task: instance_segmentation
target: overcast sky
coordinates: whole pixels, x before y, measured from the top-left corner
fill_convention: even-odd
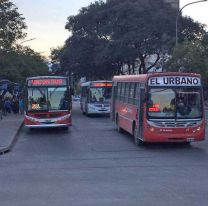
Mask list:
[[[54,48],[58,46],[62,46],[69,35],[68,31],[64,28],[67,21],[68,16],[77,14],[80,8],[87,6],[94,0],[13,0],[14,4],[18,7],[19,11],[26,19],[26,23],[28,27],[27,31],[28,35],[27,39],[36,38],[35,40],[29,42],[25,42],[24,45],[29,45],[35,50],[39,52],[46,56],[50,54],[50,48]],[[204,2],[189,6],[183,10],[183,15],[187,15],[200,22],[204,24],[208,25],[208,2]],[[195,0],[180,0],[180,7],[190,2],[192,2]]]

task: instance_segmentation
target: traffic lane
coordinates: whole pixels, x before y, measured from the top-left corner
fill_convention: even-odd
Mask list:
[[[194,153],[193,160],[196,159],[206,157],[208,145],[207,141],[193,143],[189,148],[180,144],[149,144],[144,147],[138,147],[134,145],[132,136],[127,133],[119,134],[116,130],[115,126],[108,117],[98,116],[87,117],[81,114],[78,103],[73,104],[73,126],[69,128],[69,131],[64,131],[60,129],[45,129],[35,130],[31,132],[27,129],[23,127],[18,143],[14,149],[13,156],[17,156],[26,153],[29,159],[32,154],[32,158],[47,158],[67,156],[74,157],[75,159],[80,157],[93,158],[96,153],[96,157],[109,157],[113,156],[121,158],[129,157],[138,158],[136,157],[144,154],[148,157],[154,156],[155,154],[163,156],[165,154],[167,158],[185,159],[187,161],[186,156],[189,160],[189,155]],[[164,159],[165,162],[167,159]]]
[[[61,131],[37,131],[33,133],[29,133],[24,129],[21,134],[18,142],[12,153],[2,157],[1,163],[0,178],[2,186],[0,192],[2,205],[11,205],[15,201],[17,205],[67,205],[70,201],[70,205],[139,205],[159,205],[170,205],[206,205],[207,201],[207,169],[207,141],[202,143],[193,143],[191,147],[182,147],[178,145],[156,144],[139,148],[134,145],[132,137],[126,133],[122,134],[117,133],[114,127],[108,118],[88,118],[80,114],[78,108],[74,107],[74,125],[68,133]]]

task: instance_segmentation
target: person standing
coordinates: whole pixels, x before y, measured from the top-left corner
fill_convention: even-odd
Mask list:
[[[13,98],[12,105],[12,109],[14,114],[18,114],[19,110],[19,102],[16,96]]]
[[[6,111],[6,113],[9,113],[10,115],[12,107],[12,103],[10,99],[7,97],[4,103],[4,107]]]
[[[3,117],[3,97],[4,96],[0,95],[0,119],[4,118]]]
[[[24,100],[22,96],[20,96],[19,101],[19,112],[20,114],[24,114]]]

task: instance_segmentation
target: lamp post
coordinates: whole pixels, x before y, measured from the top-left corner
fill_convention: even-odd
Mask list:
[[[176,18],[176,24],[175,22],[176,28],[176,47],[178,44],[178,19],[183,9],[188,6],[194,4],[202,2],[206,2],[208,0],[201,0],[197,1],[191,2],[183,6],[178,12]]]
[[[20,45],[26,42],[27,42],[37,39],[35,38],[30,38],[32,39],[28,39],[23,41],[19,43]]]

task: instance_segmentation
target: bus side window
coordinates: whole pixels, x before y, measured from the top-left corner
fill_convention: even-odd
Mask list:
[[[121,85],[120,81],[117,85],[117,95],[116,99],[119,100],[120,100],[121,86]]]
[[[138,83],[134,83],[134,89],[133,100],[133,104],[136,105],[136,104],[137,100],[136,102],[137,98],[137,87]]]
[[[125,83],[123,81],[121,84],[121,98],[120,99],[123,103],[124,101],[124,100],[125,96],[124,98],[125,92]]]
[[[129,87],[130,83],[126,83],[125,90],[125,96],[124,94],[125,98],[124,102],[127,103],[128,103],[129,95]]]
[[[128,103],[133,104],[134,104],[134,89],[135,83],[133,82],[130,83],[129,92],[129,96]]]

